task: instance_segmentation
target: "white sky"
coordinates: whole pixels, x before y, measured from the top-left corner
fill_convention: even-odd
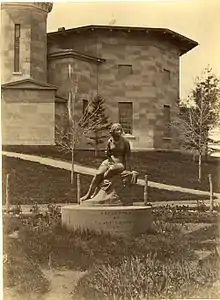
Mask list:
[[[60,27],[72,28],[77,26],[101,24],[108,24],[114,18],[116,21],[115,25],[121,25],[155,27],[161,27],[168,28],[186,36],[198,42],[199,46],[189,52],[181,57],[181,75],[180,94],[182,98],[185,98],[190,90],[193,86],[194,78],[201,74],[202,70],[208,65],[212,67],[215,73],[220,77],[220,0],[178,0],[162,1],[152,0],[150,1],[125,1],[121,2],[117,1],[102,1],[96,2],[86,1],[70,2],[64,1],[55,2],[52,12],[48,15],[48,31],[55,31]]]

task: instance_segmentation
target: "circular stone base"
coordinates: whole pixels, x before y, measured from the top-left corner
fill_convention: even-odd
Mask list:
[[[88,207],[77,205],[70,205],[61,207],[62,223],[67,229],[74,230],[78,229],[85,230],[90,230],[98,232],[109,233],[115,235],[135,235],[146,232],[151,229],[152,221],[152,214],[151,207],[143,206],[123,206],[101,207]]]

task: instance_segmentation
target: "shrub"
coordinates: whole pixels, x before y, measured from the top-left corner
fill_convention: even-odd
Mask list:
[[[12,215],[8,215],[6,214],[2,216],[3,224],[3,228],[4,234],[9,234],[19,229],[22,223],[21,224],[21,219],[19,217]]]
[[[119,266],[115,266],[107,265],[98,267],[86,274],[78,283],[74,291],[74,299],[82,299],[119,300],[152,299],[174,299],[190,297],[194,296],[196,291],[205,287],[208,289],[217,278],[217,273],[216,266],[209,266],[207,265],[202,268],[192,262],[189,263],[185,260],[177,261],[175,262],[170,260],[164,263],[159,260],[153,255],[147,255],[141,258],[139,257],[133,257],[124,259]]]
[[[138,256],[142,256],[148,253],[155,253],[158,259],[164,260],[172,258],[175,260],[185,256],[192,260],[194,253],[187,244],[187,240],[184,239],[179,227],[172,224],[163,228],[160,232],[159,230],[153,234],[146,233],[136,237],[116,237],[105,234],[101,234],[88,231],[84,232],[78,231],[68,231],[59,224],[55,223],[48,224],[45,220],[39,220],[38,224],[30,225],[24,225],[20,231],[20,235],[22,246],[25,252],[36,261],[44,264],[48,262],[49,255],[51,255],[53,264],[60,266],[67,266],[77,268],[84,270],[99,264],[105,264],[118,265],[119,261],[125,257]]]
[[[162,206],[154,208],[153,210],[153,214],[156,220],[157,219],[165,221],[163,222],[182,223],[217,223],[218,221],[218,213],[217,211],[218,207],[215,207],[215,210],[212,212],[210,212],[208,207],[204,205],[205,206],[190,207],[185,205],[179,206],[175,206],[165,205],[167,206]]]

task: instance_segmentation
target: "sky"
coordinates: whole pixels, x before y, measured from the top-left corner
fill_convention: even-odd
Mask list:
[[[196,77],[201,75],[203,69],[208,66],[212,67],[215,74],[220,77],[220,0],[159,0],[152,0],[150,1],[100,1],[96,2],[88,1],[69,2],[65,1],[54,2],[53,10],[48,17],[48,32],[55,31],[60,27],[71,28],[86,25],[108,25],[112,20],[116,20],[114,25],[125,26],[139,26],[168,28],[181,34],[198,42],[198,46],[181,57],[180,62],[180,98],[185,99],[193,87],[194,81]]]

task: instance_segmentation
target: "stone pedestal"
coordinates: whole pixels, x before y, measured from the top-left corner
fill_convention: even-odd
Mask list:
[[[82,230],[90,230],[98,232],[109,233],[113,235],[120,235],[125,236],[132,235],[136,235],[150,231],[152,223],[152,214],[151,207],[145,206],[93,206],[89,207],[80,205],[69,205],[61,208],[62,219],[62,223],[67,229],[74,230],[80,229]]]

